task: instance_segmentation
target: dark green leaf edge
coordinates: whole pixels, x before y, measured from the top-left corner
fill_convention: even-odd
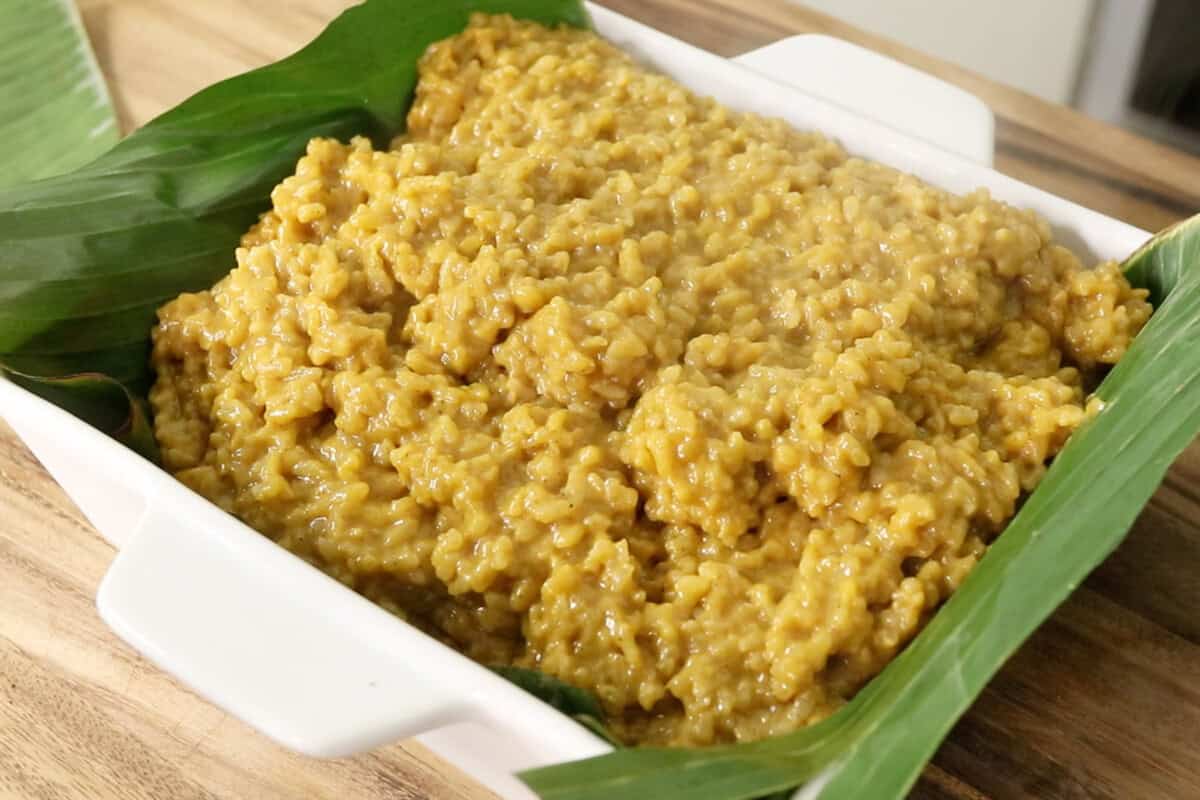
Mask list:
[[[48,400],[122,443],[149,460],[159,462],[159,452],[145,398],[133,396],[123,384],[101,373],[89,373],[53,378],[38,377],[6,369],[5,374],[12,382]]]
[[[606,716],[598,700],[589,692],[536,670],[507,666],[492,666],[491,670],[573,719],[616,748],[622,747],[622,743],[613,736],[606,723]]]

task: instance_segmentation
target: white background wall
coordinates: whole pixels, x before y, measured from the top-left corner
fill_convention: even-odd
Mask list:
[[[859,27],[964,66],[990,78],[1004,82],[1059,103],[1071,102],[1088,35],[1095,0],[790,0],[840,18]]]

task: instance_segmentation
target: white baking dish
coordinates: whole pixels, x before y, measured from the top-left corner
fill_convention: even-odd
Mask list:
[[[265,539],[172,479],[166,473],[60,409],[6,381],[0,379],[0,411],[101,533],[120,550],[98,591],[99,613],[124,640],[208,699],[288,747],[320,758],[347,755],[416,734],[424,743],[505,797],[533,797],[512,775],[514,771],[603,753],[608,746],[567,718],[487,670],[400,621]],[[796,127],[818,129],[839,138],[850,151],[897,167],[958,193],[985,186],[998,198],[1038,211],[1051,221],[1062,241],[1090,258],[1123,258],[1143,242],[1148,234],[992,171],[993,121],[989,110],[973,96],[898,63],[827,37],[795,37],[730,61],[705,52],[595,6],[591,8],[598,32],[694,89],[733,107],[785,118]]]

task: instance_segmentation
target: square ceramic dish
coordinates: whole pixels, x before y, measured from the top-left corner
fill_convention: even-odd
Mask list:
[[[503,797],[534,797],[513,775],[514,771],[600,754],[609,747],[580,726],[493,673],[402,622],[295,557],[184,487],[163,471],[57,407],[0,378],[0,412],[105,537],[120,551],[100,587],[97,604],[105,621],[134,648],[216,704],[289,748],[318,757],[344,756],[413,735]],[[1049,220],[1060,240],[1088,259],[1124,258],[1146,239],[1148,234],[992,171],[993,121],[990,111],[975,97],[896,62],[828,37],[795,37],[728,61],[605,10],[590,8],[598,33],[684,84],[733,108],[784,118],[797,128],[820,130],[839,139],[849,151],[914,174],[935,185],[960,193],[984,186],[998,199],[1035,210]]]

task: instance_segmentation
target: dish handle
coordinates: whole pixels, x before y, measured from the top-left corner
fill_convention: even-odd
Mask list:
[[[436,668],[420,670],[414,665],[435,641],[396,643],[356,617],[336,613],[347,602],[368,603],[261,536],[239,536],[232,520],[205,519],[203,508],[165,510],[152,504],[137,530],[124,544],[102,582],[96,602],[103,619],[128,643],[211,701],[287,747],[315,757],[342,757],[416,734],[477,717],[472,699],[439,679]],[[380,611],[383,626],[420,638],[424,635]]]
[[[819,34],[803,34],[790,37],[734,58],[736,62],[776,81],[790,86],[986,166],[993,165],[995,118],[987,105],[971,93],[940,79],[895,60],[837,38]]]

